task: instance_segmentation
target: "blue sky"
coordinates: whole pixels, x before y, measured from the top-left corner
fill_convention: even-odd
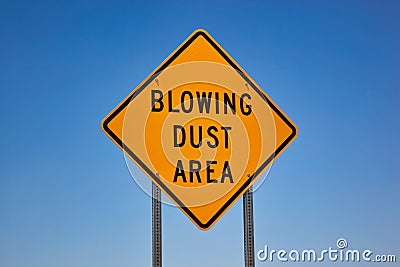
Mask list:
[[[101,131],[100,124],[103,117],[157,66],[195,29],[204,28],[221,44],[298,126],[300,135],[275,163],[267,180],[255,194],[255,216],[256,250],[268,245],[278,249],[307,248],[323,249],[335,245],[337,238],[346,237],[350,247],[362,249],[368,248],[380,253],[399,253],[400,219],[399,143],[397,139],[400,134],[400,61],[399,4],[395,1],[353,1],[251,2],[216,3],[204,1],[167,3],[118,1],[114,2],[98,1],[0,1],[0,117],[2,122],[0,160],[0,266],[151,266],[151,200],[133,181],[125,164],[123,154]],[[163,206],[163,266],[243,266],[242,204],[239,200],[209,232],[200,232],[177,208]]]

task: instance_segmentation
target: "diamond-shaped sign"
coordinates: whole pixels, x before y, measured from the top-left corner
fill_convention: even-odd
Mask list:
[[[272,162],[297,136],[297,130],[295,125],[205,30],[196,30],[151,74],[105,118],[102,124],[103,130],[200,229],[208,231],[216,222],[254,182]]]

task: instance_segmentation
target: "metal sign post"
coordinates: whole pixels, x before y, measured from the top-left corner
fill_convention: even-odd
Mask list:
[[[254,244],[254,231],[253,208],[253,197],[252,186],[243,194],[243,203],[244,225],[244,249],[245,267],[255,267]]]
[[[152,267],[162,267],[162,244],[161,213],[161,191],[156,184],[152,183]]]

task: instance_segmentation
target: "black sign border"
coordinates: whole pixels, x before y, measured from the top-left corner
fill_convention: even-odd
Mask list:
[[[203,230],[208,229],[225,211],[244,191],[250,184],[268,165],[296,136],[297,132],[296,128],[262,91],[249,79],[221,48],[209,37],[207,33],[201,30],[198,30],[171,56],[167,60],[166,62],[155,71],[153,75],[148,78],[137,90],[133,91],[129,97],[103,121],[103,128],[116,143],[131,156],[142,169],[156,182],[158,186],[162,188],[164,192],[168,194],[195,223]],[[275,151],[245,182],[231,197],[211,218],[208,222],[202,223],[180,199],[176,196],[169,189],[161,180],[161,179],[146,166],[110,129],[108,125],[124,108],[128,106],[130,102],[134,98],[156,78],[160,72],[167,68],[191,43],[200,36],[204,37],[213,47],[242,77],[266,102],[290,128],[292,132],[289,136]]]

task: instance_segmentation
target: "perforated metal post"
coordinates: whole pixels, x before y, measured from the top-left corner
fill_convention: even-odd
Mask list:
[[[250,187],[243,196],[244,231],[244,249],[245,267],[255,267],[254,242],[254,231],[253,208],[253,196],[252,187]]]
[[[157,186],[154,182],[152,185],[152,267],[162,267],[162,246],[161,211],[161,190]]]

